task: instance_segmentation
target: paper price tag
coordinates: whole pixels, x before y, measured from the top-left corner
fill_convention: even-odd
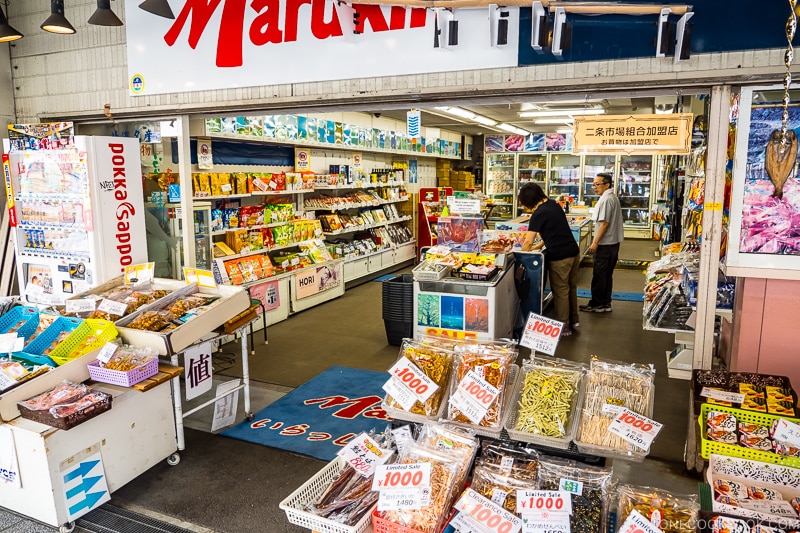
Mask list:
[[[316,228],[314,232],[317,237],[321,237],[323,234],[323,232],[321,228]]]
[[[98,354],[97,359],[99,361],[104,365],[108,363],[113,356],[117,349],[119,345],[112,343],[106,343],[103,347]]]
[[[559,341],[561,332],[564,324],[560,322],[534,313],[530,313],[521,338],[520,344],[536,351],[545,353],[550,355],[554,355]]]
[[[8,333],[6,334],[0,334],[0,353],[10,353],[22,351],[24,346],[25,338],[19,337],[17,333]]]
[[[703,387],[700,393],[700,396],[712,399],[736,404],[740,404],[744,402],[745,396],[744,394],[727,391],[716,390],[705,387]]]
[[[200,287],[216,289],[217,285],[212,271],[192,268],[184,267],[184,278],[187,284],[195,283]]]
[[[274,180],[272,180],[268,183],[268,187],[273,190],[277,189],[278,185]]]
[[[229,184],[224,184],[219,188],[224,192],[231,192],[232,190],[232,186]]]
[[[112,315],[121,316],[125,315],[128,305],[125,303],[117,302],[113,300],[103,299],[97,308],[97,310],[105,312]]]
[[[789,421],[783,418],[779,418],[776,424],[773,439],[780,442],[796,447],[800,447],[800,425]]]
[[[458,384],[456,391],[450,399],[450,403],[477,425],[485,416],[488,409],[499,394],[499,390],[482,378],[474,371],[470,371]]]
[[[663,426],[661,424],[627,409],[623,408],[622,412],[617,415],[608,427],[608,431],[622,438],[645,451],[648,451],[653,440],[657,435]]]
[[[477,524],[481,530],[487,533],[515,533],[519,532],[522,526],[522,520],[499,505],[480,495],[472,489],[467,489],[455,504],[455,509],[463,513]]]
[[[300,262],[299,258],[294,258],[292,259],[291,260],[291,265],[294,266],[298,265]]]
[[[417,398],[410,389],[394,378],[390,378],[382,387],[384,391],[406,411],[410,411],[417,400]]]
[[[378,506],[378,511],[399,510],[411,510],[420,509],[429,504],[430,500],[429,494],[431,489],[418,489],[412,488],[408,489],[382,491],[379,493]],[[424,495],[427,491],[428,496]]]
[[[565,513],[569,515],[572,511],[571,504],[571,497],[570,493],[562,490],[557,491],[537,490],[517,490],[517,506],[516,510],[518,514],[528,514],[545,512],[550,513]]]
[[[289,260],[283,260],[281,264],[282,268],[286,269],[287,268],[290,266]]]
[[[530,515],[523,515],[522,519],[523,523],[522,530],[523,533],[570,533],[571,530],[569,514],[563,513],[549,513],[545,511]]]
[[[368,477],[373,475],[377,466],[386,462],[392,454],[392,452],[380,448],[376,442],[365,433],[362,433],[349,442],[337,455],[342,458],[355,469],[358,473],[364,477]]]
[[[4,372],[0,371],[0,390],[4,390],[12,386],[17,384],[17,381],[9,376]]]
[[[66,300],[66,313],[79,313],[90,312],[94,311],[96,306],[97,300],[93,299],[73,299],[69,300]]]
[[[410,390],[419,401],[423,403],[429,399],[431,395],[439,389],[438,385],[407,358],[402,356],[390,369],[389,372],[393,379],[397,380]]]
[[[448,524],[448,526],[452,526],[453,529],[459,533],[484,533],[481,527],[474,522],[466,515],[458,511],[453,517]]]
[[[657,527],[638,511],[634,510],[628,516],[619,530],[619,533],[661,533],[661,530]]]
[[[258,178],[254,178],[253,181],[253,185],[255,185],[259,190],[263,191],[267,191],[269,187],[268,186],[265,182]]]
[[[41,297],[44,293],[43,287],[35,283],[28,283],[25,290],[26,296],[33,298]]]
[[[768,501],[750,500],[744,500],[740,502],[740,507],[761,513],[785,517],[797,518],[797,514],[793,509],[789,502],[781,500]]]
[[[431,463],[426,463],[380,465],[376,467],[375,475],[373,479],[372,490],[376,491],[393,490],[422,489],[429,489],[431,485]]]
[[[140,284],[151,280],[154,278],[155,262],[150,262],[148,263],[133,265],[126,267],[124,276],[125,282],[129,284],[134,283]]]

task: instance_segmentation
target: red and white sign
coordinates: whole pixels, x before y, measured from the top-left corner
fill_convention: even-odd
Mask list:
[[[423,403],[429,399],[431,395],[439,389],[438,385],[407,358],[402,356],[389,371],[391,378],[384,386],[385,391],[387,384],[392,383],[391,387],[398,385],[408,390],[410,395],[414,398],[414,402],[419,401]]]
[[[572,510],[571,505],[571,496],[569,492],[563,491],[531,490],[517,490],[517,508],[516,510],[518,514],[530,514],[546,512],[551,513],[557,512],[562,513],[571,514]]]
[[[431,463],[425,462],[420,463],[406,464],[378,465],[373,480],[372,490],[376,491],[430,488],[431,484],[430,476],[431,472]]]
[[[450,404],[459,410],[476,425],[480,423],[486,415],[487,411],[499,394],[499,390],[490,384],[474,371],[470,371],[459,383],[456,390],[450,400]]]
[[[530,313],[521,338],[520,344],[538,352],[542,352],[550,355],[554,355],[559,341],[561,332],[564,324],[560,322],[534,313]]]
[[[645,451],[648,451],[654,438],[655,438],[663,426],[659,423],[623,407],[620,412],[614,419],[608,427],[608,431],[622,438]]]
[[[357,471],[362,477],[368,477],[373,475],[378,465],[385,463],[391,457],[392,452],[383,449],[371,438],[366,433],[362,433],[353,439],[341,450],[336,454],[340,457]]]
[[[456,503],[454,507],[477,525],[480,530],[489,533],[516,533],[520,531],[522,524],[522,520],[499,505],[487,499],[471,489],[467,489]]]
[[[619,530],[619,533],[662,533],[660,529],[657,527],[638,511],[633,510],[626,519]]]
[[[800,427],[797,423],[791,422],[783,418],[779,418],[776,423],[773,438],[774,440],[796,447],[800,447]]]
[[[401,75],[518,66],[519,7],[503,7],[508,23],[508,43],[504,46],[490,46],[492,35],[488,8],[458,9],[459,44],[445,48],[432,48],[435,28],[434,11],[429,9],[359,4],[339,4],[331,0],[267,0],[256,2],[241,0],[171,0],[175,20],[167,19],[139,9],[138,2],[126,2],[125,24],[130,92],[133,96],[357,78]]]
[[[280,307],[279,281],[271,281],[251,286],[250,291],[250,297],[258,300],[263,304],[265,311],[270,311]],[[257,311],[260,315],[262,309],[259,307]]]

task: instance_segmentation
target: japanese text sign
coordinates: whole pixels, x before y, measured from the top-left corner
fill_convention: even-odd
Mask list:
[[[648,451],[653,440],[662,428],[662,424],[649,419],[626,408],[622,408],[619,413],[614,419],[608,427],[608,431],[615,434],[645,451]]]
[[[364,477],[368,477],[373,475],[377,466],[384,463],[388,460],[392,453],[379,447],[377,443],[365,433],[361,433],[336,454],[353,467],[358,473]]]
[[[476,524],[478,529],[487,533],[516,533],[520,531],[522,524],[522,520],[499,505],[482,496],[471,489],[467,489],[456,503],[454,507],[466,517]]]
[[[643,153],[652,154],[656,153],[689,154],[691,144],[693,115],[689,113],[678,114],[585,116],[575,116],[574,124],[573,153],[579,154],[588,152],[605,153]]]

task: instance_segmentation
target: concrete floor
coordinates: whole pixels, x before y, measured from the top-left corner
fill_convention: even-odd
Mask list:
[[[212,413],[209,407],[186,420],[186,447],[179,465],[172,467],[162,462],[111,495],[114,504],[172,521],[192,530],[237,533],[254,531],[299,532],[307,530],[289,524],[277,504],[325,465],[321,461],[209,433]],[[269,344],[258,346],[256,355],[251,357],[252,407],[255,412],[333,364],[386,371],[398,356],[398,348],[387,344],[381,316],[381,284],[370,282],[347,291],[343,297],[298,314],[268,329]],[[578,361],[588,361],[591,355],[622,361],[652,363],[656,369],[656,400],[654,418],[665,426],[654,443],[649,457],[642,463],[610,460],[619,481],[659,487],[682,493],[696,492],[697,480],[684,475],[683,454],[688,422],[688,382],[667,378],[665,352],[675,347],[672,335],[642,331],[642,303],[615,300],[612,313],[598,314],[583,313],[579,332],[560,341],[557,356]],[[656,243],[649,241],[625,241],[620,257],[632,260],[653,260]],[[615,291],[641,292],[644,284],[643,271],[616,270]],[[240,361],[219,357],[215,363],[218,383],[240,374]],[[588,288],[592,268],[581,268],[580,288]],[[0,511],[0,531],[29,531],[25,529],[8,529]],[[17,527],[28,522],[13,515]],[[239,418],[244,416],[241,397]]]

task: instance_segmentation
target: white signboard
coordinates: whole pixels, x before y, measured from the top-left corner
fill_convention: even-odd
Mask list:
[[[215,396],[220,399],[215,401],[214,408],[214,412],[211,431],[215,432],[222,428],[229,426],[235,423],[237,414],[238,404],[239,390],[230,391],[237,388],[242,380],[236,379],[218,385]]]
[[[186,390],[186,399],[190,400],[199,396],[211,390],[213,378],[211,342],[206,342],[201,344],[190,347],[184,351],[185,376]]]
[[[105,476],[101,452],[97,451],[79,461],[65,461],[61,464],[70,465],[65,469],[61,471],[64,493],[68,515],[68,520],[72,521],[110,500],[110,494]]]
[[[21,487],[16,450],[12,431],[8,425],[0,424],[0,486],[7,484],[17,488]]]
[[[492,24],[497,25],[497,17],[489,17],[489,8],[458,9],[459,39],[457,47],[434,48],[435,15],[434,10],[394,6],[358,5],[354,13],[348,5],[339,6],[332,0],[306,0],[294,3],[281,0],[266,2],[209,2],[205,0],[172,0],[170,4],[175,16],[174,21],[139,9],[138,2],[126,2],[125,23],[129,89],[131,95],[144,95],[358,78],[368,73],[370,78],[402,75],[518,66],[519,7],[502,7],[503,20],[508,21],[508,43],[503,46],[491,46]]]

